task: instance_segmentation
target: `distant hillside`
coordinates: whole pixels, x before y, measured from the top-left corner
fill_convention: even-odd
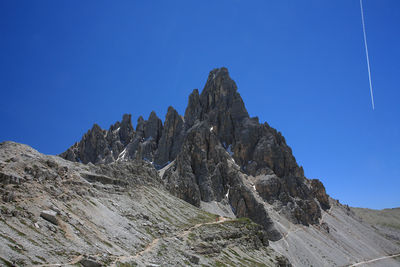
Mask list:
[[[376,210],[364,208],[352,208],[356,215],[363,219],[366,222],[370,223],[370,224],[375,226],[380,225],[378,226],[388,227],[396,229],[400,231],[400,208],[386,209],[380,210]]]
[[[400,244],[400,208],[377,210],[362,208],[351,208],[354,213],[364,221],[370,224],[381,234],[387,238],[392,240],[399,244]]]

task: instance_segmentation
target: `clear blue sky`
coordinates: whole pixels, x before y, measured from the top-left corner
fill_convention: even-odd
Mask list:
[[[400,92],[399,87],[400,65],[400,0],[364,0],[365,13],[375,96],[376,111],[372,111],[369,92],[367,70],[363,44],[359,0],[345,0],[203,1],[22,1],[2,0],[0,4],[0,81],[1,95],[0,118],[1,124],[0,141],[9,140],[28,144],[45,154],[58,154],[77,141],[95,122],[108,129],[109,125],[121,119],[123,113],[131,113],[135,121],[140,114],[147,118],[152,109],[163,119],[170,104],[184,114],[189,93],[195,88],[203,89],[209,71],[215,67],[226,66],[235,80],[251,116],[257,116],[282,132],[308,177],[322,179],[330,195],[349,205],[374,208],[400,207]]]

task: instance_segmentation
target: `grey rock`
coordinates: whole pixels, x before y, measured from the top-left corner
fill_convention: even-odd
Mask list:
[[[15,193],[12,191],[5,191],[2,195],[2,200],[5,202],[11,202],[15,201]]]
[[[7,174],[0,172],[0,183],[4,185],[11,184],[20,184],[24,179],[24,178],[14,175]]]
[[[215,180],[223,179],[217,175],[219,170],[216,166],[220,161],[228,159],[223,149],[219,144],[219,142],[214,134],[210,132],[207,123],[201,123],[191,128],[185,139],[184,144],[181,151],[178,155],[173,168],[168,169],[164,174],[163,179],[168,190],[175,195],[196,206],[200,206],[200,200],[209,201],[216,199],[221,200],[225,190],[222,183]],[[221,149],[213,149],[210,151],[209,146],[219,146]],[[211,175],[215,172],[214,179]],[[207,153],[212,151],[212,154]]]
[[[279,195],[281,191],[281,182],[279,178],[275,175],[271,175],[267,175],[259,177],[256,181],[255,186],[257,191],[261,197],[270,203],[273,203],[274,201],[279,199]]]
[[[188,254],[184,255],[188,258],[191,263],[195,264],[199,264],[200,258],[198,256],[186,253]]]
[[[57,214],[55,211],[49,210],[43,210],[40,214],[41,217],[50,222],[56,225],[58,225]]]

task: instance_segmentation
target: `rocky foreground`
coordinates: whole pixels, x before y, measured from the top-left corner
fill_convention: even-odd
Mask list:
[[[98,166],[70,162],[55,156],[46,156],[25,145],[10,142],[0,143],[1,216],[0,221],[0,265],[11,266],[51,266],[80,264],[86,266],[196,266],[200,265],[217,266],[221,263],[242,266],[256,265],[263,266],[288,266],[287,259],[274,251],[269,245],[267,234],[260,225],[254,223],[247,219],[223,218],[201,210],[192,205],[169,194],[163,187],[157,171],[147,162],[124,162]]]
[[[9,142],[0,143],[0,187],[1,201],[0,234],[0,262],[7,266],[47,266],[70,265],[97,266],[348,266],[354,264],[366,264],[380,266],[399,266],[395,255],[400,254],[399,231],[388,235],[360,219],[351,209],[330,198],[319,180],[305,178],[302,166],[298,165],[284,137],[269,125],[249,116],[235,84],[225,68],[212,70],[201,93],[196,89],[189,97],[188,107],[183,118],[170,106],[163,124],[153,111],[147,121],[140,117],[134,130],[130,115],[124,115],[121,122],[117,122],[105,131],[96,124],[76,143],[59,156],[46,156],[25,145]]]

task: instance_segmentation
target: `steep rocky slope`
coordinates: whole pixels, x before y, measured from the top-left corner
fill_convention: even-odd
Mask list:
[[[171,195],[161,187],[160,179],[155,169],[146,161],[135,161],[96,166],[92,164],[85,165],[64,160],[55,156],[45,156],[27,146],[10,142],[0,143],[0,193],[2,197],[0,215],[0,266],[57,266],[64,265],[101,266],[183,266],[194,265],[217,266],[228,259],[232,266],[247,266],[252,263],[261,266],[288,266],[287,260],[269,247],[267,233],[258,225],[248,220],[224,219],[203,211]]]

